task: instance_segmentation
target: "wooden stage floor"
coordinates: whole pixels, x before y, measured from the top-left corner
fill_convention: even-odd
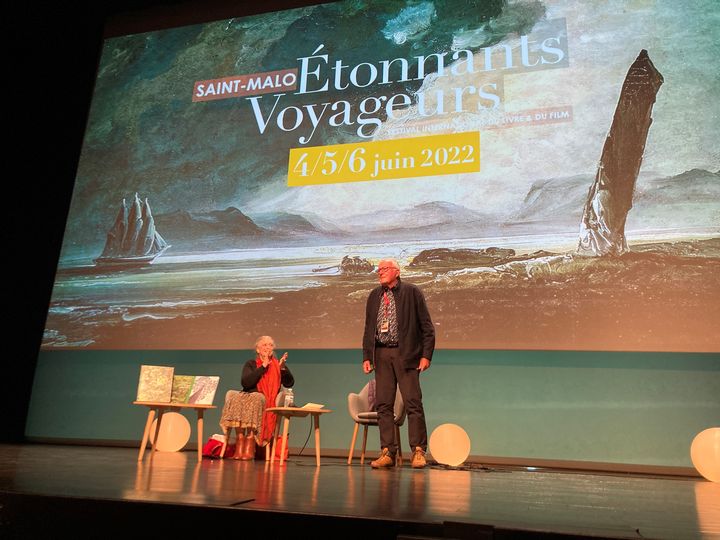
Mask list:
[[[695,478],[621,474],[598,474],[512,468],[488,468],[476,465],[454,470],[437,464],[420,471],[408,467],[377,471],[355,461],[350,467],[340,458],[323,457],[322,465],[316,468],[314,456],[291,456],[286,464],[205,459],[198,464],[195,452],[146,453],[144,462],[137,462],[137,449],[129,448],[33,444],[29,445],[0,445],[0,538],[106,538],[129,534],[135,538],[176,536],[243,537],[255,525],[266,531],[265,538],[553,538],[608,538],[701,539],[720,538],[720,485]]]

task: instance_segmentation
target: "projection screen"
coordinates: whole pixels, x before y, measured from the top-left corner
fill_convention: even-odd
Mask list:
[[[104,44],[42,345],[43,349],[227,349],[266,333],[291,348],[358,348],[367,295],[377,282],[376,267],[380,259],[395,258],[402,267],[402,279],[420,285],[426,296],[441,348],[669,351],[720,351],[720,300],[720,49],[719,12],[716,1],[434,1],[340,2],[107,39]]]

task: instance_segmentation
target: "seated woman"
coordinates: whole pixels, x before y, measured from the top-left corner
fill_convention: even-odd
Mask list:
[[[294,378],[286,364],[287,352],[278,360],[274,355],[274,340],[269,336],[261,336],[256,342],[256,358],[248,361],[244,366],[241,379],[243,390],[230,396],[223,408],[220,424],[229,439],[232,428],[236,429],[236,447],[233,459],[249,460],[254,459],[256,443],[264,446],[272,441],[276,424],[276,414],[266,412],[267,407],[274,407],[281,385],[289,388],[294,385]]]

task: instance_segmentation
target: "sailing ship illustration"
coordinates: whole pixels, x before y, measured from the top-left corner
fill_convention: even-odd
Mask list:
[[[142,203],[136,193],[129,209],[124,198],[113,226],[107,235],[107,239],[103,252],[94,262],[98,265],[141,266],[150,264],[170,246],[156,230],[152,213],[147,198]]]

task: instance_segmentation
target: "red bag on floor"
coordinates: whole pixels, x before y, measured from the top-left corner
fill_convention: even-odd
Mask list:
[[[213,459],[218,459],[222,456],[220,456],[223,444],[222,442],[216,439],[211,437],[203,446],[202,451],[202,456],[207,457]],[[235,451],[235,445],[229,444],[226,449],[225,456],[232,456]]]
[[[219,458],[221,451],[223,443],[215,439],[211,438],[203,445],[202,452],[202,456],[212,458]]]
[[[280,459],[281,457],[282,443],[283,439],[282,435],[278,435],[277,437],[275,451],[275,459]],[[286,446],[284,460],[287,460],[289,455],[289,440]],[[289,434],[288,435],[288,439],[289,439]]]

